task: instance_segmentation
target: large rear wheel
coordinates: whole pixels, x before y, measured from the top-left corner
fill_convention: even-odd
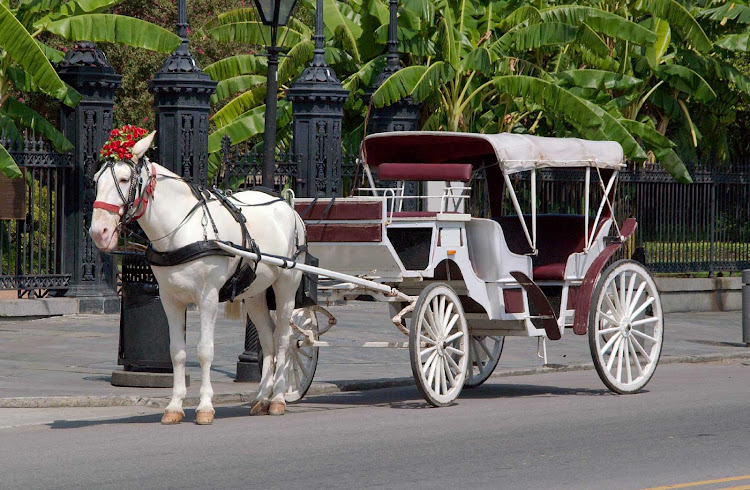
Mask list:
[[[504,344],[504,336],[475,336],[471,335],[469,343],[469,367],[464,385],[465,387],[470,388],[478,387],[486,381],[491,375],[495,369],[499,361]]]
[[[604,383],[610,390],[622,394],[637,393],[650,381],[656,369],[663,343],[663,316],[659,292],[649,272],[639,263],[628,260],[621,260],[611,265],[601,274],[595,290],[590,310],[588,331],[590,348],[596,370]]]
[[[468,328],[464,312],[458,296],[452,288],[442,283],[432,283],[424,289],[417,300],[411,322],[410,335],[410,356],[412,371],[418,388],[427,402],[434,406],[447,406],[457,398],[464,384],[467,375],[469,342]]]

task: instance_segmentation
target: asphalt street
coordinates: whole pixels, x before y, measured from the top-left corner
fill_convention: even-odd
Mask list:
[[[214,426],[194,426],[192,409],[180,426],[160,426],[160,409],[133,407],[22,410],[6,411],[0,434],[0,488],[319,488],[643,488],[711,481],[691,488],[727,488],[750,483],[750,362],[736,360],[702,364],[661,365],[644,393],[618,397],[605,389],[593,371],[565,372],[492,379],[479,389],[465,390],[455,406],[438,409],[427,407],[414,387],[310,397],[291,407],[285,417],[248,417],[248,405],[219,406]]]

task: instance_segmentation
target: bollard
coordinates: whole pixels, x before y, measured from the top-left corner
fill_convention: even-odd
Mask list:
[[[742,281],[743,285],[742,294],[742,299],[743,317],[742,321],[743,329],[743,342],[750,348],[750,269],[742,271]]]

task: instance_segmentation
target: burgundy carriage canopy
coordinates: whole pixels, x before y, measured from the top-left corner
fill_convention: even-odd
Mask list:
[[[488,134],[418,131],[405,131],[371,134],[365,139],[365,153],[366,161],[370,167],[376,167],[383,163],[471,163],[475,165],[499,162],[506,175],[535,168],[556,167],[597,167],[601,169],[619,169],[625,166],[622,147],[615,141],[591,141],[574,138],[554,138],[510,133]]]

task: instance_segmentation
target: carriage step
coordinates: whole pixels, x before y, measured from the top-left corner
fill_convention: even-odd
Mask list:
[[[562,336],[557,322],[557,318],[551,305],[546,297],[539,287],[530,278],[520,271],[511,271],[510,273],[527,293],[539,313],[542,313],[537,318],[541,318],[547,337],[551,340],[559,340]]]

